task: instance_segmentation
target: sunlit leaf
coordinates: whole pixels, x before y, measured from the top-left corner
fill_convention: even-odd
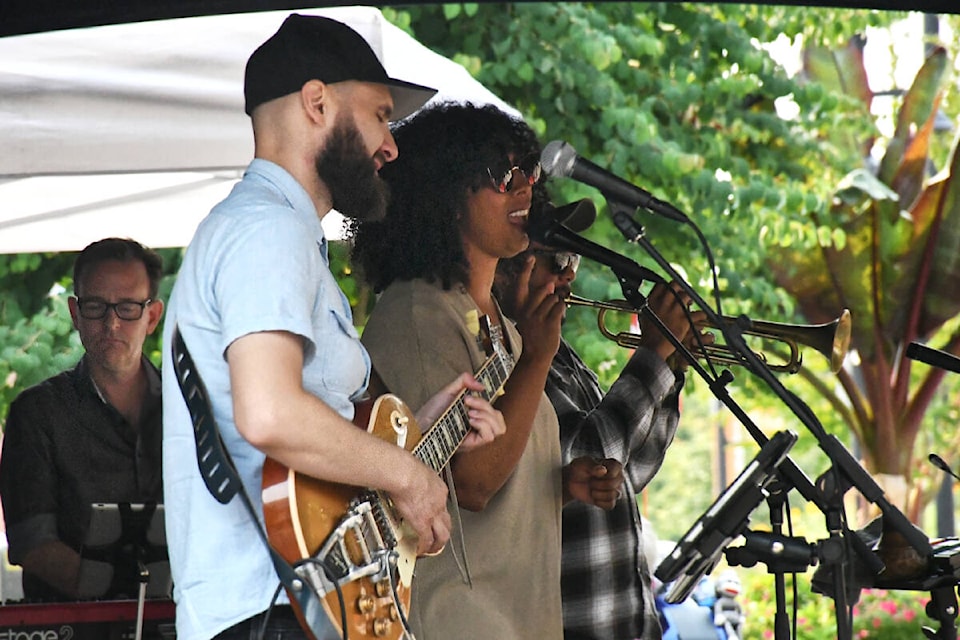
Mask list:
[[[946,51],[942,47],[938,47],[928,56],[903,99],[903,103],[898,113],[896,129],[893,138],[888,146],[880,165],[879,176],[886,183],[893,184],[901,165],[914,137],[918,135],[926,123],[930,127],[939,101],[939,93],[944,77],[947,61]]]
[[[950,176],[943,181],[939,213],[940,220],[932,244],[933,255],[930,261],[930,270],[918,333],[922,336],[926,336],[946,321],[960,313],[960,296],[956,295],[960,287],[960,165],[960,154],[955,152]]]
[[[893,187],[898,193],[900,201],[904,207],[909,207],[919,195],[928,172],[929,162],[929,142],[934,129],[936,109],[934,109],[923,126],[909,142],[901,158],[901,162],[891,183]],[[939,103],[939,99],[936,99],[935,106]]]
[[[864,196],[872,200],[898,200],[898,194],[868,171],[864,169],[856,169],[845,176],[838,186],[836,193],[838,197],[859,199]]]
[[[897,128],[894,135],[898,138],[906,138],[911,134],[911,130],[919,127],[928,119],[930,114],[935,108],[938,97],[948,62],[947,51],[942,47],[936,47],[926,59],[917,74],[910,88],[904,97],[904,101],[898,116]]]

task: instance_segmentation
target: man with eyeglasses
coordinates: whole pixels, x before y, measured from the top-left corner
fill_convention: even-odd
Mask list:
[[[662,637],[643,548],[641,519],[635,498],[657,472],[676,431],[679,418],[679,394],[684,382],[683,366],[668,339],[657,328],[642,320],[641,343],[607,393],[603,394],[596,375],[563,338],[550,366],[545,389],[559,419],[561,448],[564,463],[583,456],[615,460],[623,465],[624,486],[612,510],[604,511],[576,501],[563,506],[561,581],[565,640],[653,640]],[[520,299],[524,286],[533,291],[551,286],[562,300],[569,295],[580,261],[580,255],[533,243],[530,249],[499,264],[494,288],[507,316],[514,317],[514,301]],[[689,345],[693,334],[684,307],[690,300],[671,293],[669,285],[659,284],[648,294],[650,308],[679,340]],[[592,202],[585,200],[558,208],[547,205],[544,213],[577,232],[586,229],[596,216]],[[702,327],[705,317],[703,312],[692,312],[693,323]],[[712,335],[703,335],[703,342],[712,343]]]
[[[11,563],[22,565],[24,596],[31,600],[72,600],[84,595],[136,597],[139,571],[133,558],[115,563],[113,583],[105,594],[84,594],[80,584],[80,551],[86,537],[93,503],[162,503],[161,450],[161,383],[159,370],[142,354],[144,340],[158,327],[165,305],[157,298],[163,260],[153,251],[130,239],[109,238],[89,244],[76,258],[73,276],[74,296],[69,298],[70,314],[86,353],[76,367],[23,391],[11,405],[7,419],[0,462],[0,484]]]

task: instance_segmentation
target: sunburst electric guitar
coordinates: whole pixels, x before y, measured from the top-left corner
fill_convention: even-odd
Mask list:
[[[410,528],[399,522],[388,496],[380,491],[322,481],[296,472],[267,457],[263,472],[263,505],[267,534],[272,545],[320,596],[326,615],[343,637],[345,628],[349,638],[386,638],[390,640],[413,637],[406,620],[418,540]],[[422,435],[411,410],[397,397],[389,394],[378,397],[369,412],[368,432],[406,449],[439,474],[470,430],[463,392],[435,423]],[[485,340],[490,355],[474,376],[484,385],[483,397],[492,401],[502,390],[514,363],[500,340]],[[312,635],[309,625],[297,610],[303,629]]]

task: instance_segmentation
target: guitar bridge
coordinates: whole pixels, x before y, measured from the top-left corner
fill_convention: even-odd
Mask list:
[[[316,562],[305,562],[297,569],[298,573],[314,587],[320,595],[325,595],[336,589],[331,578],[341,585],[363,578],[369,578],[374,582],[387,581],[391,584],[396,578],[390,573],[395,570],[397,563],[397,539],[378,495],[374,492],[366,492],[357,496],[350,504],[343,518],[313,557]],[[320,569],[318,565],[324,567],[325,571]]]

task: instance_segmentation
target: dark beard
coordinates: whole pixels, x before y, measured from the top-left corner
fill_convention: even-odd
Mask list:
[[[384,218],[389,197],[389,187],[376,173],[376,165],[372,157],[368,155],[360,135],[351,116],[339,117],[325,147],[318,153],[315,162],[317,174],[329,190],[333,208],[346,217],[358,220],[377,220]]]

